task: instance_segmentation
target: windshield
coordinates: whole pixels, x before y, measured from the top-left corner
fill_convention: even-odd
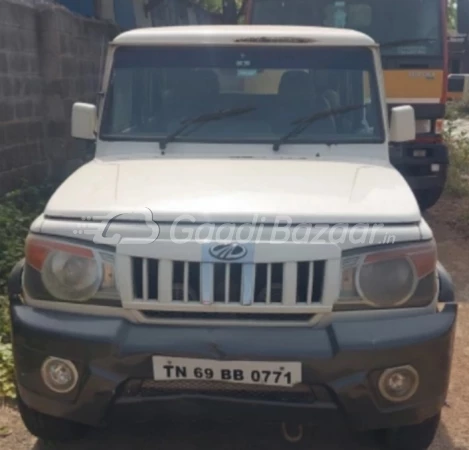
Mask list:
[[[273,143],[297,128],[299,123],[318,113],[305,130],[288,137],[288,143],[306,143],[384,142],[382,113],[378,92],[372,51],[367,48],[347,48],[259,46],[239,47],[123,47],[116,50],[113,69],[104,109],[100,138],[104,140],[148,140],[159,142],[161,149],[173,141],[196,142],[256,142]]]
[[[252,0],[251,23],[259,24],[311,25],[350,28],[366,33],[381,44],[404,41],[401,45],[387,45],[381,49],[383,55],[429,55],[436,56],[442,54],[442,11],[441,0],[287,0]]]

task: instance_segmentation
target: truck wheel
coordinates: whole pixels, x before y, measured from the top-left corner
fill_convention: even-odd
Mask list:
[[[84,425],[58,418],[46,415],[29,408],[18,395],[17,398],[18,408],[22,419],[25,426],[31,434],[46,442],[61,442],[77,440],[84,436],[88,428]]]
[[[416,191],[415,194],[417,201],[422,212],[426,211],[432,207],[437,203],[443,192],[443,188],[439,187],[430,189]]]
[[[384,447],[388,450],[427,450],[434,440],[440,421],[440,413],[420,424],[402,427],[394,429],[385,430],[384,435]]]

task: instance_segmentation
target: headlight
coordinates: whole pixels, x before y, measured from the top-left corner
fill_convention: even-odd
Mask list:
[[[382,309],[402,307],[416,307],[429,305],[435,298],[437,290],[436,262],[437,262],[435,241],[421,243],[409,245],[391,246],[385,249],[378,249],[371,251],[352,252],[344,255],[342,262],[342,285],[340,298],[335,309]]]
[[[364,301],[372,305],[392,306],[396,306],[401,303],[405,303],[413,294],[418,280],[412,263],[408,258],[405,257],[371,263],[366,261],[358,268],[356,276],[356,283],[359,294]]]
[[[45,261],[41,272],[42,280],[47,290],[53,295],[58,298],[71,301],[86,301],[97,293],[102,280],[102,266],[99,255],[81,256],[58,250],[50,252]]]
[[[28,236],[26,243],[26,262],[24,274],[24,283],[26,292],[34,299],[43,300],[55,300],[73,302],[86,302],[92,299],[119,300],[114,278],[114,257],[111,253],[84,246],[72,244],[50,239],[33,236]]]

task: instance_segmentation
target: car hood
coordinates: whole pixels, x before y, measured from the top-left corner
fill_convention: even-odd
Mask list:
[[[392,166],[350,162],[301,160],[181,159],[156,159],[106,162],[101,160],[95,160],[81,167],[62,184],[50,200],[45,211],[46,216],[60,218],[98,217],[122,214],[134,215],[137,221],[143,210],[151,210],[154,220],[164,222],[178,220],[183,216],[193,222],[245,223],[254,220],[271,223],[288,218],[293,223],[413,223],[420,221],[420,211],[414,196],[403,177]]]

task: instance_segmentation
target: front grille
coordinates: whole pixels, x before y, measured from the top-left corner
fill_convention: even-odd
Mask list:
[[[276,387],[256,385],[232,384],[223,382],[190,380],[178,381],[131,380],[127,382],[123,390],[123,396],[129,397],[162,398],[172,396],[188,396],[192,395],[216,397],[244,400],[253,400],[279,402],[312,403],[318,401],[329,401],[330,397],[326,389],[321,386],[309,386],[305,384],[301,384],[290,388],[286,387]]]
[[[170,301],[183,304],[201,303],[205,304],[280,305],[285,302],[286,298],[293,295],[293,300],[289,299],[290,304],[305,305],[320,303],[322,298],[326,261],[290,263],[255,264],[223,263],[204,263],[180,261],[161,261],[154,259],[132,258],[133,294],[135,301],[158,302],[162,291],[169,292]],[[163,276],[161,272],[163,263],[168,267]]]

